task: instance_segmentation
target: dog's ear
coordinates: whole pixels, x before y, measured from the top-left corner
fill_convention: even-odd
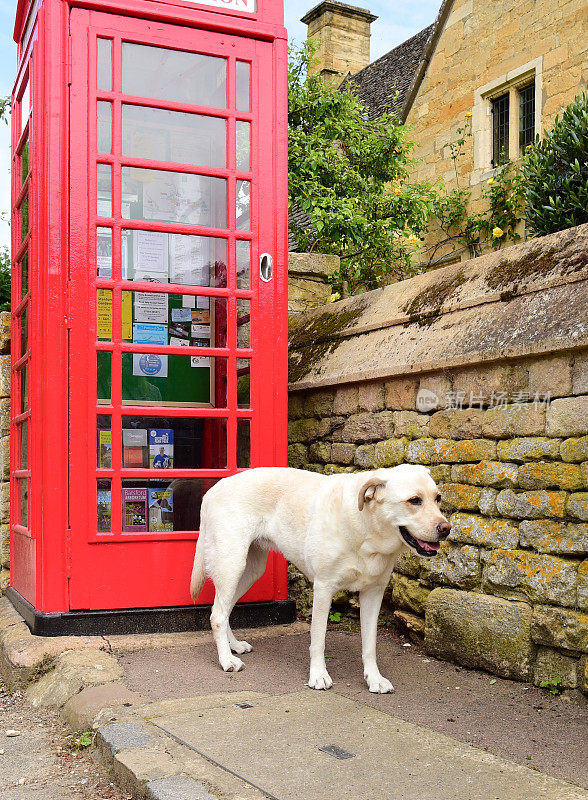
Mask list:
[[[378,502],[377,491],[386,487],[386,483],[376,476],[371,476],[361,488],[358,495],[358,510],[363,510],[365,504],[374,499]]]

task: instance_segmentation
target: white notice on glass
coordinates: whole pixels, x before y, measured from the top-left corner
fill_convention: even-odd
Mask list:
[[[168,282],[168,235],[162,232],[148,231],[135,231],[133,238],[133,249],[134,275],[135,280],[142,280],[158,282]]]
[[[134,292],[134,318],[136,322],[163,323],[168,323],[168,295],[163,293],[141,292]]]
[[[210,357],[195,356],[191,356],[191,367],[210,367]]]
[[[211,332],[210,325],[202,324],[191,324],[191,338],[208,339],[208,341],[211,337]]]
[[[175,236],[170,242],[170,281],[177,284],[201,286],[210,286],[210,239],[206,237],[194,236]]]

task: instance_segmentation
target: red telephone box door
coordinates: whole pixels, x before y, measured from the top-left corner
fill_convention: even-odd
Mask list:
[[[70,378],[70,609],[99,609],[187,605],[189,578],[197,534],[201,496],[216,480],[249,466],[285,464],[286,384],[285,275],[260,274],[260,256],[275,254],[280,232],[274,208],[285,199],[276,177],[276,99],[285,89],[275,86],[272,43],[196,29],[77,9],[71,11],[72,65],[70,104],[70,221],[69,326]],[[244,599],[248,600],[284,599],[287,595],[283,558],[271,553],[266,573]],[[199,602],[212,602],[212,587],[205,587]]]

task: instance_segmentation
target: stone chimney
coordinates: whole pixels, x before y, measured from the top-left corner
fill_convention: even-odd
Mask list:
[[[317,69],[326,80],[339,83],[348,73],[355,74],[370,63],[370,24],[378,18],[365,9],[330,0],[325,0],[308,12],[301,21],[308,25],[308,39],[314,42],[316,46]]]

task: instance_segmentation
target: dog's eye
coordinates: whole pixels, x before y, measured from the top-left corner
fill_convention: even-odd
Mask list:
[[[438,504],[441,502],[441,498],[442,499],[440,494],[439,493],[436,497],[436,501]]]
[[[413,505],[420,505],[422,504],[422,500],[420,497],[416,496],[409,499],[408,502]]]

